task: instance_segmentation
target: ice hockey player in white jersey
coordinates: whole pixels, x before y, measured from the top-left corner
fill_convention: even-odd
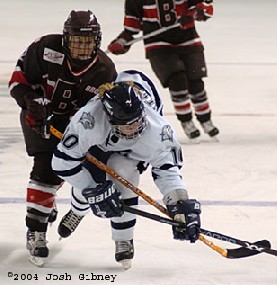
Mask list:
[[[150,165],[154,182],[160,191],[169,213],[174,220],[186,223],[186,228],[173,227],[173,239],[194,241],[198,239],[200,228],[200,203],[194,199],[189,199],[187,190],[180,171],[182,164],[182,152],[173,130],[167,120],[162,116],[160,100],[157,91],[151,81],[141,73],[134,71],[120,73],[115,83],[99,86],[99,96],[92,99],[74,115],[54,153],[52,167],[55,173],[73,186],[75,201],[71,210],[63,219],[59,226],[59,232],[62,237],[67,237],[75,230],[82,218],[89,209],[97,216],[111,219],[112,238],[115,242],[115,261],[122,263],[125,268],[129,268],[134,255],[133,233],[136,220],[136,215],[121,210],[121,203],[130,206],[138,205],[138,196],[108,175],[107,180],[98,184],[81,164],[86,154],[92,146],[96,146],[105,152],[110,152],[111,154],[108,160],[108,166],[138,187],[140,174]]]

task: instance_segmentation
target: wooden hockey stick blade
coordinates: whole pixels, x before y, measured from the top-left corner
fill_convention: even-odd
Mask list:
[[[248,256],[247,252],[254,251],[254,252],[265,253],[272,255],[277,256],[277,250],[273,249],[270,248],[270,242],[267,240],[262,240],[262,243],[258,246],[254,243],[248,241],[244,241],[221,233],[208,230],[201,228],[201,233],[206,236],[214,238],[225,242],[229,242],[236,245],[240,246],[243,248],[248,249],[247,251],[243,252],[241,250],[241,254],[243,258]],[[230,258],[235,258],[236,254],[240,255],[240,252],[233,251],[229,250],[230,252]],[[263,243],[265,246],[264,248],[262,245]]]
[[[269,241],[267,240],[261,240],[253,243],[251,243],[253,249],[255,245],[257,248],[261,248],[261,250],[256,250],[244,247],[242,247],[234,249],[227,249],[227,255],[226,257],[230,259],[234,259],[248,257],[256,255],[262,253],[264,249],[270,249],[271,247],[271,245]]]

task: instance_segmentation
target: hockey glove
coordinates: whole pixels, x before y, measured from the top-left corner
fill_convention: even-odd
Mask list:
[[[213,15],[213,7],[212,3],[208,0],[201,3],[199,3],[187,10],[183,13],[179,21],[181,26],[181,29],[186,29],[190,28],[194,26],[194,22],[195,20],[200,21],[205,21],[212,17]]]
[[[205,21],[212,17],[213,15],[213,7],[212,3],[208,3],[211,1],[203,1],[205,2],[196,4],[195,9],[195,17],[194,15],[195,20],[200,21]]]
[[[167,205],[168,212],[172,218],[176,221],[184,223],[186,225],[183,227],[179,227],[173,226],[173,233],[174,239],[181,240],[189,240],[193,244],[198,238],[200,233],[201,221],[200,223],[201,206],[199,202],[194,199],[189,199],[184,201],[180,200],[175,204],[171,205]]]
[[[181,29],[185,29],[184,30],[188,29],[192,27],[194,27],[194,21],[195,13],[196,13],[195,9],[188,9],[190,10],[186,10],[182,15],[179,21],[180,25],[181,25]]]
[[[35,93],[30,92],[25,96],[25,100],[28,112],[27,111],[26,122],[27,126],[28,126],[33,129],[36,133],[40,134],[42,137],[47,139],[50,138],[50,121],[52,110],[52,103],[49,99],[41,97],[40,97]]]
[[[93,214],[99,217],[104,218],[108,218],[122,216],[123,212],[121,205],[121,197],[119,192],[115,188],[112,182],[108,180],[94,188],[86,188],[82,191],[82,195],[86,198],[92,210]]]
[[[119,36],[108,45],[108,50],[112,53],[116,55],[125,54],[130,49],[131,45],[126,44],[132,40],[133,40],[133,36],[129,33],[125,31],[123,31]]]

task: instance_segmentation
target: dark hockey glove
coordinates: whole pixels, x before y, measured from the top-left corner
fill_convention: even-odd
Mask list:
[[[26,124],[31,128],[37,133],[41,135],[44,138],[48,139],[50,136],[50,122],[52,110],[52,102],[48,99],[47,98],[39,97],[36,93],[32,93],[30,92],[25,96],[25,100],[28,112],[26,118]]]
[[[195,20],[200,21],[205,21],[212,17],[213,15],[213,8],[212,4],[208,3],[197,3],[195,7],[195,17],[194,15]],[[207,2],[209,2],[208,0]]]
[[[86,198],[92,210],[93,214],[99,217],[104,218],[108,218],[122,216],[123,212],[121,205],[121,197],[119,192],[115,188],[112,182],[108,180],[94,188],[85,188],[82,192],[83,196]]]
[[[177,204],[167,205],[167,208],[170,215],[174,220],[185,223],[185,227],[179,227],[173,226],[173,233],[174,239],[181,240],[189,240],[193,244],[198,238],[200,233],[201,221],[200,223],[201,206],[199,202],[194,199],[189,199],[185,201],[178,201]]]
[[[108,50],[112,53],[116,55],[125,54],[130,49],[131,45],[126,44],[132,40],[133,40],[133,36],[129,33],[125,31],[123,31],[119,36],[108,45]]]
[[[179,21],[181,29],[185,29],[184,30],[188,29],[192,27],[194,27],[194,20],[196,12],[196,10],[194,9],[188,9],[190,10],[186,10],[182,15]]]

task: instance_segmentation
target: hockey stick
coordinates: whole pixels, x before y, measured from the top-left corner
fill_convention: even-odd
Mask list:
[[[167,27],[163,27],[159,29],[142,36],[137,37],[130,41],[125,44],[125,46],[130,46],[139,41],[147,39],[151,37],[156,36],[160,34],[175,28],[178,27],[180,27],[180,23],[174,23],[176,24]],[[109,50],[106,50],[105,53],[109,53]]]
[[[277,251],[270,248],[271,246],[269,241],[265,240],[258,241],[253,243],[246,241],[242,241],[236,238],[224,235],[220,233],[216,232],[208,231],[202,228],[201,229],[201,233],[210,237],[223,241],[233,243],[233,244],[243,246],[235,249],[223,249],[222,255],[227,258],[232,259],[248,257],[264,252],[277,256]],[[185,225],[176,221],[150,213],[134,208],[125,205],[121,205],[124,211],[138,215],[161,223],[165,223],[169,225],[182,227]]]
[[[131,45],[139,41],[147,39],[151,37],[156,36],[160,34],[175,28],[178,27],[180,27],[180,23],[174,23],[176,24],[167,27],[163,27],[159,29],[147,34],[143,36],[137,37],[133,40],[126,43],[127,46]]]
[[[100,161],[95,158],[94,156],[89,153],[86,154],[86,159],[94,164],[99,168],[103,170],[122,184],[129,189],[142,198],[147,202],[152,205],[156,208],[162,213],[166,215],[170,218],[172,217],[168,214],[167,209],[160,204],[131,183],[118,174],[112,169]],[[225,257],[227,253],[226,250],[214,244],[210,241],[206,239],[203,235],[199,234],[199,240],[203,242],[208,246],[220,254]]]
[[[211,248],[219,253],[224,257],[228,257],[228,250],[230,256],[232,250],[233,252],[233,258],[237,258],[250,256],[254,254],[250,251],[258,250],[260,254],[260,252],[265,252],[271,254],[266,247],[266,245],[270,244],[269,242],[257,245],[258,242],[254,243],[244,242],[237,240],[237,244],[241,245],[243,248],[233,249],[229,249],[229,250],[220,247],[214,244],[203,236],[204,233],[214,238],[225,241],[236,240],[227,236],[209,231],[204,230],[204,232],[199,235],[199,240],[203,242]],[[125,186],[141,197],[150,204],[157,208],[161,212],[171,218],[168,213],[166,208],[165,208],[156,201],[136,187],[127,180],[122,177],[113,170],[103,163],[98,160],[93,156],[87,152],[86,156],[87,160],[93,163],[99,168],[109,174]],[[62,133],[60,132],[51,125],[50,128],[50,132],[55,136],[60,139],[62,138]]]
[[[270,249],[270,242],[266,240],[255,242],[256,243],[245,242],[214,232],[201,229],[201,233],[203,233],[199,235],[199,240],[203,242],[217,252],[223,256],[229,258],[240,258],[254,255],[263,252],[277,256],[277,251]],[[168,213],[166,208],[153,199],[131,183],[118,174],[113,170],[103,163],[98,160],[93,156],[87,152],[86,156],[87,160],[93,163],[98,167],[106,172],[125,186],[141,197],[150,204],[157,208],[161,212],[171,218]],[[233,249],[225,249],[218,246],[214,244],[202,235],[206,235],[222,241],[231,242],[237,244],[241,246],[241,248]]]
[[[157,208],[158,210],[166,215],[171,218],[168,213],[166,208],[165,208],[149,196],[147,195],[128,181],[119,175],[114,171],[106,165],[98,160],[93,156],[91,154],[87,153],[86,155],[86,159],[96,165],[99,169],[103,170],[107,173],[109,174],[121,183],[126,187],[133,191],[136,194],[141,197],[150,204]],[[211,248],[219,253],[223,256],[227,255],[226,254],[226,250],[215,245],[210,241],[206,239],[203,235],[199,235],[199,239]],[[57,137],[57,138],[62,139],[62,133],[55,128],[51,125],[50,126],[50,133]]]

